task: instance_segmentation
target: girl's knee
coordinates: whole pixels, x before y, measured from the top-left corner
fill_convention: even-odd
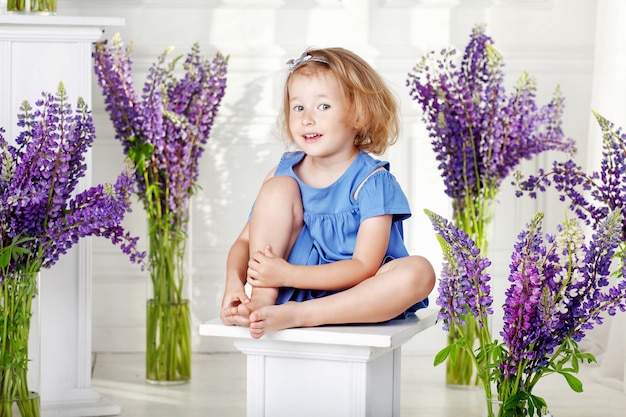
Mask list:
[[[258,230],[264,230],[271,228],[277,232],[290,228],[290,248],[295,241],[303,225],[304,212],[299,185],[294,179],[286,176],[275,176],[266,180],[263,184],[254,204],[250,219],[251,233],[257,234]],[[275,222],[280,222],[280,226]]]
[[[434,269],[431,263],[425,258],[421,256],[412,256],[412,258],[415,258],[416,268],[416,272],[417,278],[424,287],[429,292],[433,290],[436,283],[436,274]]]
[[[263,184],[260,191],[259,196],[268,198],[277,199],[275,198],[282,199],[297,200],[301,202],[301,195],[299,186],[295,179],[285,176],[275,176],[266,180]]]
[[[283,210],[292,210],[295,218],[302,217],[303,209],[302,200],[299,185],[294,179],[286,176],[275,176],[266,180],[263,184],[255,203],[255,207],[259,205],[264,207],[275,213],[285,212]]]
[[[433,266],[425,257],[414,255],[396,259],[382,266],[378,273],[385,272],[393,270],[393,274],[398,276],[398,278],[403,279],[407,281],[406,286],[427,294],[433,290],[436,282],[436,275]]]

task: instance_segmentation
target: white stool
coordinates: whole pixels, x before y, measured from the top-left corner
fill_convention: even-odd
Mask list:
[[[260,339],[251,339],[247,328],[236,326],[225,326],[217,319],[200,324],[199,335],[235,338],[234,345],[247,356],[247,417],[367,417],[400,417],[401,345],[417,334],[433,326],[438,315],[435,309],[418,310],[416,317],[373,325],[349,325],[288,329],[266,334]]]

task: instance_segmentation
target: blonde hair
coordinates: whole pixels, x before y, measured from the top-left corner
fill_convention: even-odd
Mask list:
[[[310,76],[324,72],[330,72],[337,78],[342,90],[349,103],[349,118],[347,122],[359,128],[354,143],[362,151],[379,155],[396,142],[399,134],[399,125],[398,104],[395,96],[378,73],[366,62],[356,54],[343,48],[327,48],[323,49],[309,49],[305,51],[315,59],[304,60],[293,67],[286,80],[284,90],[283,106],[278,122],[280,129],[286,136],[290,144],[295,144],[289,129],[290,101],[288,88],[291,80],[298,75]]]

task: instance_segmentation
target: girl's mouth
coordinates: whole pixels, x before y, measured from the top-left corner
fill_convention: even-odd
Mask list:
[[[322,135],[318,133],[308,133],[310,134],[305,134],[303,135],[303,139],[306,141],[314,141],[320,138]]]

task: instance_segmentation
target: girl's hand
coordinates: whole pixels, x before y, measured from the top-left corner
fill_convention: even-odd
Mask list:
[[[282,257],[274,255],[271,248],[268,244],[264,250],[253,253],[249,261],[247,273],[248,277],[248,283],[254,287],[265,287],[276,288],[287,285],[285,278],[288,273],[287,269],[289,265]]]
[[[222,323],[226,325],[234,325],[247,326],[249,323],[249,312],[244,306],[251,301],[247,295],[243,286],[233,289],[227,287],[224,294],[220,316]]]

